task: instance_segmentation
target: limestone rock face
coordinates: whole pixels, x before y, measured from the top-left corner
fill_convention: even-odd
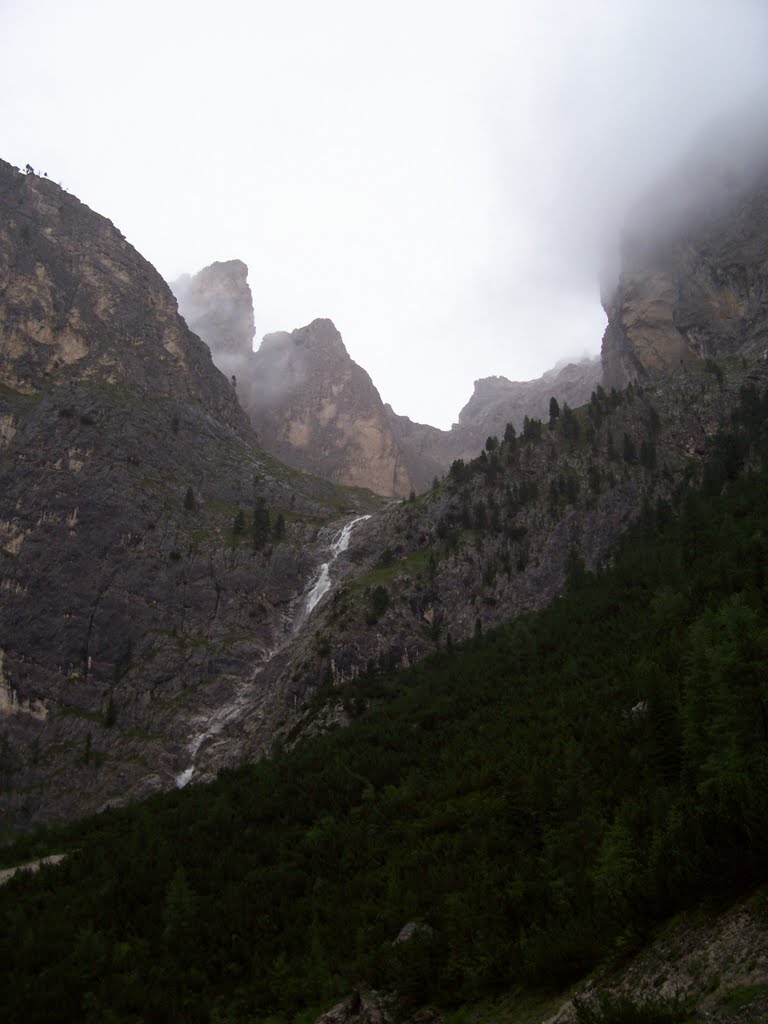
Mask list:
[[[151,265],[138,254],[108,220],[96,214],[52,182],[34,175],[22,175],[6,162],[0,160],[0,278],[2,297],[0,304],[0,378],[5,386],[26,395],[38,395],[65,376],[83,385],[93,381],[110,386],[129,377],[136,392],[172,400],[191,399],[203,410],[242,434],[248,432],[248,424],[224,379],[215,372],[208,349],[190,332],[178,314],[177,305],[169,289]]]
[[[390,428],[383,403],[368,374],[349,357],[339,333],[329,319],[319,319],[295,331],[266,335],[254,358],[254,373],[246,387],[240,387],[241,399],[265,448],[286,463],[344,485],[367,488],[383,496],[405,497],[414,486],[402,452]]]
[[[606,385],[618,387],[676,367],[694,358],[723,358],[736,355],[755,356],[768,348],[768,168],[743,178],[723,172],[723,177],[707,183],[706,200],[691,201],[683,213],[660,225],[658,211],[670,203],[667,193],[680,183],[666,183],[639,209],[623,240],[622,270],[616,284],[604,291],[603,302],[609,321],[603,340],[602,357]]]
[[[241,260],[212,263],[193,276],[186,275],[171,283],[171,287],[178,300],[180,311],[191,330],[202,338],[211,349],[214,362],[228,377],[248,374],[253,355],[254,321],[252,294],[247,281],[248,268]]]
[[[549,414],[549,404],[552,397],[575,408],[588,402],[592,392],[601,381],[602,371],[599,359],[586,359],[553,368],[537,379],[525,382],[513,382],[503,377],[491,377],[476,381],[473,395],[459,414],[458,430],[466,449],[476,456],[489,435],[502,436],[506,425],[509,421],[519,430],[526,416],[546,420]]]
[[[388,423],[401,450],[416,490],[420,492],[428,488],[434,478],[443,475],[454,457],[455,439],[452,431],[445,431],[430,425],[418,423],[403,415],[398,415],[388,403],[385,407]]]

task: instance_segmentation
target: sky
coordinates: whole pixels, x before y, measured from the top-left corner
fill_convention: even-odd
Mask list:
[[[240,258],[248,264],[258,336],[329,316],[337,326],[353,359],[368,371],[386,403],[417,421],[448,428],[471,395],[474,380],[491,375],[530,380],[563,359],[598,354],[605,322],[599,291],[626,209],[676,164],[707,127],[744,103],[768,96],[768,6],[764,0],[493,0],[388,0],[387,4],[358,0],[166,0],[0,0],[0,157],[22,168],[29,163],[111,220],[168,281],[218,260]]]

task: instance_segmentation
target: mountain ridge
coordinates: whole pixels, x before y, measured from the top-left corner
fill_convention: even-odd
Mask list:
[[[598,358],[559,365],[531,382],[514,382],[500,376],[476,380],[473,393],[449,431],[412,421],[384,403],[366,371],[351,359],[332,321],[324,317],[292,332],[278,332],[265,336],[258,351],[252,352],[253,316],[251,293],[246,281],[247,268],[241,261],[215,262],[194,275],[171,283],[183,314],[212,350],[213,357],[222,370],[237,377],[239,399],[268,451],[295,467],[347,485],[365,486],[385,496],[406,497],[411,490],[425,491],[436,476],[442,476],[457,458],[470,459],[478,455],[489,435],[502,435],[508,421],[521,430],[526,416],[546,417],[551,396],[574,407],[586,403],[602,376]]]

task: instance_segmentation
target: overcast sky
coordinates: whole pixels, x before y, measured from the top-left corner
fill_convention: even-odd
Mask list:
[[[446,428],[456,417],[476,378],[497,374],[520,380],[536,377],[562,357],[598,352],[605,319],[599,304],[600,259],[626,204],[678,159],[705,125],[746,99],[768,94],[768,3],[764,0],[472,0],[387,0],[249,0],[151,0],[0,0],[0,156],[22,167],[28,162],[110,219],[168,280],[217,260],[241,258],[248,264],[258,334],[292,329],[322,315],[334,319],[351,354],[398,412]]]

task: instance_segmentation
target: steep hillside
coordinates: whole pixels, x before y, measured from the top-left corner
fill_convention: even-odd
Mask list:
[[[700,486],[682,482],[671,502],[649,508],[614,553],[614,566],[590,576],[571,558],[565,594],[546,610],[444,650],[405,673],[372,670],[337,694],[352,727],[321,736],[248,769],[26,842],[3,856],[5,865],[53,852],[69,856],[34,876],[17,875],[0,890],[1,1016],[10,1020],[208,1021],[311,1020],[356,986],[374,987],[387,997],[356,996],[329,1021],[439,1020],[461,1005],[495,997],[477,1021],[538,1022],[555,1011],[559,1000],[538,1016],[513,1013],[533,993],[552,995],[602,964],[581,995],[588,1009],[603,987],[614,990],[623,1013],[582,1015],[579,1024],[679,1024],[686,1019],[760,1023],[767,989],[765,857],[768,850],[768,747],[763,706],[768,665],[768,522],[768,391],[747,387],[725,429],[708,442]],[[658,930],[659,921],[704,901],[710,906]],[[718,915],[735,897],[742,905]],[[565,1007],[559,1024],[574,1020]]]
[[[682,478],[697,479],[709,439],[726,426],[744,385],[765,387],[768,369],[763,362],[743,366],[740,360],[724,368],[694,365],[658,382],[607,395],[600,387],[589,405],[560,418],[552,428],[530,419],[522,435],[507,431],[507,437],[470,463],[457,462],[442,484],[411,502],[385,510],[356,530],[350,545],[350,564],[336,589],[314,611],[313,633],[306,633],[291,651],[297,675],[318,685],[328,674],[337,682],[352,680],[372,665],[408,666],[447,641],[463,639],[527,611],[544,607],[561,593],[573,558],[593,571],[609,559],[612,546],[643,510],[670,499]]]
[[[213,366],[209,350],[187,327],[166,284],[111,224],[51,182],[0,163],[0,716],[3,769],[0,802],[5,825],[67,817],[174,785],[220,713],[253,684],[260,667],[291,632],[295,615],[324,551],[315,545],[319,526],[371,504],[369,499],[293,474],[260,451],[228,380]]]

